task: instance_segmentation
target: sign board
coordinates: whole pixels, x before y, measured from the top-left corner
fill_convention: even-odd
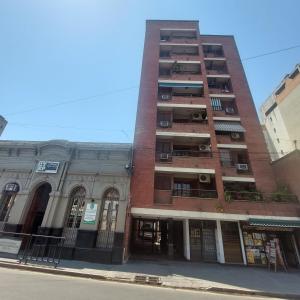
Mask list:
[[[13,254],[18,254],[21,244],[21,240],[17,240],[12,238],[0,238],[0,252],[8,253]]]
[[[37,166],[36,171],[38,173],[57,173],[60,163],[61,162],[44,161],[39,161]]]
[[[95,224],[96,220],[97,208],[97,204],[96,204],[92,202],[87,204],[85,212],[84,217],[83,223],[86,224]]]
[[[17,193],[19,190],[19,185],[16,183],[8,183],[7,185],[6,183],[4,190],[7,192],[12,192]]]

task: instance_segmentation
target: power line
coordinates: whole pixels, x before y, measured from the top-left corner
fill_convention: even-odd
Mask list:
[[[38,110],[43,109],[52,108],[64,105],[73,103],[86,101],[100,97],[115,94],[120,93],[134,89],[138,88],[138,86],[131,86],[133,87],[129,87],[112,91],[97,94],[90,96],[79,98],[74,99],[61,102],[53,104],[46,105],[33,108],[10,113],[6,114],[6,116],[21,114]]]
[[[254,59],[261,57],[270,55],[286,51],[297,48],[300,48],[300,45],[294,45],[296,46],[287,47],[289,48],[284,48],[277,50],[261,54],[250,57],[244,58],[243,57],[242,61],[246,61]]]
[[[12,122],[7,124],[10,125],[24,127],[35,127],[52,128],[65,129],[82,130],[89,131],[108,132],[120,132],[124,134],[126,138],[129,138],[129,136],[126,130],[122,129],[108,129],[90,128],[85,128],[73,126],[63,126],[57,125],[39,124],[21,123],[16,123]]]

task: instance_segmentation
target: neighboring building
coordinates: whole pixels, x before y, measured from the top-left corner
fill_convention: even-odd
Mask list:
[[[6,119],[2,116],[0,114],[0,136],[1,136],[7,124],[7,123]]]
[[[285,189],[296,195],[300,200],[300,150],[295,150],[281,158],[273,162],[272,163],[273,168],[278,185],[283,189]]]
[[[262,121],[265,129],[265,135],[272,160],[275,160],[300,147],[300,117],[299,119],[300,111],[300,77],[299,73],[300,69],[300,64],[297,64],[293,71],[290,74],[286,75],[280,84],[272,94],[263,104],[261,108]]]
[[[59,236],[66,236],[62,257],[72,259],[100,262],[122,263],[123,259],[124,245],[123,246],[125,220],[128,203],[130,176],[128,171],[131,161],[131,144],[90,143],[71,142],[60,140],[53,140],[44,142],[16,141],[0,141],[0,188],[2,192],[0,204],[0,227],[6,231]],[[92,209],[90,221],[85,216],[87,205]]]
[[[133,175],[131,181],[131,219],[126,231],[126,239],[129,255],[171,258],[183,258],[193,261],[217,261],[221,263],[266,264],[264,248],[267,241],[277,236],[289,264],[298,265],[299,261],[295,236],[299,235],[300,219],[300,206],[295,196],[284,197],[280,194],[277,198],[272,194],[277,188],[261,128],[233,36],[209,35],[200,35],[197,21],[147,21],[142,70],[134,142]]]

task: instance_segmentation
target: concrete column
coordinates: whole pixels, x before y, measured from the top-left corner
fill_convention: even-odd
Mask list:
[[[174,253],[173,236],[174,232],[173,231],[173,221],[172,219],[168,219],[168,256],[169,258],[173,258],[174,257]]]
[[[7,219],[7,223],[14,224],[20,224],[24,223],[25,218],[24,217],[24,210],[25,212],[27,206],[31,204],[27,202],[30,201],[28,193],[24,192],[22,193],[18,193],[15,198],[14,201],[13,205],[11,208],[8,220]]]
[[[294,234],[292,234],[292,241],[295,251],[298,262],[298,267],[300,267],[300,256],[299,251],[296,240]]]
[[[185,220],[183,220],[183,231],[184,249],[184,255],[187,260],[190,260],[190,241],[189,224],[189,220],[187,219]]]
[[[222,233],[221,224],[220,220],[216,220],[216,226],[217,224],[216,233],[216,240],[217,254],[218,262],[223,264],[224,263],[225,263],[224,249],[223,242]]]
[[[41,227],[52,227],[53,220],[55,213],[55,209],[57,205],[59,196],[59,193],[57,192],[51,192],[49,196],[49,198],[46,210],[45,211],[44,217],[42,222]]]
[[[244,241],[242,232],[239,220],[238,222],[238,226],[240,241],[241,248],[243,260],[244,265],[247,265],[246,253],[245,252]]]

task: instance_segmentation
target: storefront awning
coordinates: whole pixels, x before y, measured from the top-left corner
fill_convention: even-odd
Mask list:
[[[282,220],[264,219],[252,219],[250,217],[249,221],[249,224],[253,226],[263,226],[282,227],[289,227],[300,228],[300,221],[294,220],[296,221],[286,220]]]
[[[185,88],[202,88],[203,86],[203,84],[201,83],[188,83],[190,82],[183,83],[163,82],[159,82],[159,87],[172,87],[176,88],[174,87]]]
[[[215,130],[217,131],[234,132],[244,132],[246,131],[242,125],[237,122],[229,122],[231,121],[225,122],[216,121],[214,122]]]

